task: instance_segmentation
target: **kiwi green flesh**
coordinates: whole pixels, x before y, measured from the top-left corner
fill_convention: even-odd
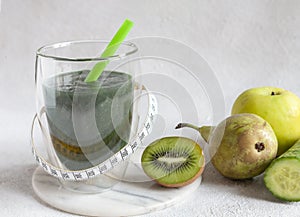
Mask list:
[[[201,147],[197,143],[190,139],[183,137],[166,137],[161,139],[157,140],[149,145],[144,151],[142,157],[142,166],[146,174],[153,179],[163,186],[172,187],[179,187],[188,184],[198,177],[202,173],[204,166],[205,162],[203,153]]]

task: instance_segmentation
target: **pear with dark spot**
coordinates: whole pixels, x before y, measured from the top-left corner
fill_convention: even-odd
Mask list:
[[[260,117],[253,114],[244,113],[244,114],[233,115],[224,120],[216,127],[211,128],[209,136],[207,134],[208,128],[206,127],[205,135],[202,136],[209,142],[209,151],[212,163],[217,170],[225,177],[233,179],[246,179],[254,177],[264,172],[268,166],[276,156],[278,147],[276,136],[270,124]],[[201,133],[205,128],[198,128],[188,124],[182,124],[178,128],[187,126],[196,129]]]

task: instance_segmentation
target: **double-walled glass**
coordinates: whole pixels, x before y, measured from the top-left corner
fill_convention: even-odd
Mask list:
[[[106,160],[125,146],[132,136],[136,134],[138,117],[136,112],[137,104],[133,101],[142,90],[135,80],[139,68],[136,61],[129,61],[137,55],[137,47],[131,43],[123,43],[119,45],[116,53],[112,56],[100,58],[102,51],[107,47],[108,43],[104,41],[90,40],[58,43],[42,47],[37,51],[35,76],[36,82],[36,102],[37,118],[41,126],[43,134],[43,148],[47,150],[48,160],[57,167],[69,170],[81,170],[90,168]],[[106,66],[98,80],[91,82],[85,82],[86,76],[94,66],[102,61]]]

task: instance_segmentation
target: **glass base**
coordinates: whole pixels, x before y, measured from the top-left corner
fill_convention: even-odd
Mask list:
[[[83,193],[90,194],[101,193],[109,190],[114,186],[120,182],[119,180],[109,177],[105,175],[98,175],[97,177],[83,181],[67,181],[60,179],[58,179],[62,187],[63,187],[67,190],[72,191],[78,193]]]

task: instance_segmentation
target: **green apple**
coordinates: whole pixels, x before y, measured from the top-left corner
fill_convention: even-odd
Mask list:
[[[252,113],[260,116],[268,122],[272,127],[276,135],[278,142],[278,150],[277,157],[283,153],[293,145],[300,137],[300,98],[296,95],[289,91],[281,88],[271,87],[257,87],[245,91],[236,99],[232,108],[232,114],[247,113]]]

